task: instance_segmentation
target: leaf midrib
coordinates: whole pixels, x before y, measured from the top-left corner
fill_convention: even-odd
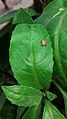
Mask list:
[[[48,107],[51,118],[52,119],[54,119],[54,116],[51,109],[50,102],[48,100]]]
[[[32,39],[31,41],[31,47],[32,55],[31,60],[32,58],[32,64],[33,72],[35,76],[35,80],[37,80],[40,87],[41,87],[41,82],[40,82],[36,73],[35,64],[35,62],[33,49]],[[31,28],[31,40],[33,35],[32,32],[32,26]]]
[[[29,97],[34,97],[34,95],[26,95],[19,93],[13,91],[13,92],[10,90],[6,89],[6,91],[10,93],[10,91],[13,95],[15,93],[17,95],[26,97],[31,98]],[[41,93],[40,95],[37,96],[41,97]],[[36,95],[35,94],[35,96],[36,96]]]
[[[60,11],[58,7],[58,12],[54,15],[53,16],[45,25],[45,28],[55,17],[59,17],[57,16],[62,12],[64,11]]]

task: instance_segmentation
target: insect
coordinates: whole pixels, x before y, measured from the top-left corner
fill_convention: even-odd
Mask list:
[[[41,43],[42,46],[46,46],[47,44],[46,40],[42,40]]]

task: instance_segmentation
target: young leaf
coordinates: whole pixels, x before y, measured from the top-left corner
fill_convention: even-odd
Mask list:
[[[41,112],[41,108],[40,104],[29,108],[22,118],[23,119],[41,119],[41,114],[40,110]]]
[[[46,92],[47,98],[51,101],[53,101],[56,97],[57,99],[57,96],[51,92],[47,91]]]
[[[47,29],[51,37],[51,40],[54,52],[55,68],[54,68],[56,73],[59,76],[63,78],[66,84],[65,84],[67,88],[67,55],[66,51],[67,45],[67,10],[64,5],[65,5],[65,0],[63,1],[64,0],[60,0],[59,4],[58,1],[59,0],[56,0],[54,1],[45,8],[42,14],[39,19],[40,20],[36,20],[36,23],[40,23],[46,26]],[[51,14],[50,12],[51,10]],[[51,15],[48,15],[49,14]]]
[[[59,111],[55,106],[48,101],[46,101],[46,103],[44,107],[43,115],[42,119],[66,119]]]
[[[16,26],[15,30],[14,30],[11,38],[10,47],[10,64],[11,64],[14,75],[19,84],[20,84],[33,87],[39,89],[44,88],[42,87],[47,88],[50,86],[52,73],[53,67],[53,54],[51,46],[50,38],[46,30],[43,26],[44,25],[36,24],[20,24]],[[47,45],[43,45],[42,42],[43,40],[46,44]]]
[[[6,96],[12,103],[17,105],[20,106],[31,107],[31,106],[39,104],[42,98],[42,93],[38,90],[35,89],[31,87],[23,86],[19,85],[21,86],[17,85],[13,85],[15,86],[2,86],[2,88]]]
[[[32,18],[31,17],[28,13],[29,12],[27,12],[23,9],[19,9],[16,15],[13,20],[13,24],[19,24],[24,23],[28,23],[32,24],[33,22]]]

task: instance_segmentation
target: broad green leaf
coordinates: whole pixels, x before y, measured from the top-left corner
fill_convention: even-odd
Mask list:
[[[57,98],[57,96],[51,92],[47,91],[46,90],[46,95],[49,100],[52,101],[56,98]]]
[[[32,24],[33,22],[33,21],[30,15],[23,9],[19,9],[16,15],[13,20],[13,24],[19,24],[24,23],[28,23]]]
[[[50,38],[44,26],[43,28],[43,25],[37,24],[36,24],[19,24],[19,26],[18,24],[12,34],[10,45],[10,62],[14,76],[18,82],[18,83],[22,85],[29,86],[39,89],[44,88],[49,88],[51,81],[52,72],[53,68],[53,54],[51,46]],[[46,46],[42,46],[42,40],[45,40],[47,42]]]
[[[41,112],[41,108],[40,104],[29,108],[22,118],[23,119],[41,119],[41,114],[40,110]]]
[[[4,15],[0,16],[0,24],[2,24],[11,20],[13,20],[13,19],[17,12],[17,10],[14,11],[6,12]]]
[[[62,77],[64,80],[66,84],[65,84],[67,88],[67,51],[66,53],[67,45],[67,10],[64,5],[65,5],[66,2],[67,4],[67,1],[60,0],[60,2],[57,0],[57,1],[55,0],[55,1],[48,5],[44,10],[42,14],[39,19],[40,20],[36,20],[36,23],[40,23],[46,26],[47,29],[50,35],[53,48],[54,52],[54,57],[55,65],[54,69],[56,74],[58,74],[58,76]],[[51,14],[50,12],[51,10]],[[51,15],[48,15],[49,14]]]
[[[46,103],[44,107],[43,115],[42,119],[66,119],[59,111],[55,106],[48,101],[46,101]]]
[[[17,116],[16,119],[20,119],[24,112],[26,108],[22,106],[18,106],[17,112]]]
[[[13,85],[15,86],[2,86],[2,88],[6,96],[12,103],[17,105],[20,106],[31,107],[31,106],[39,104],[42,98],[42,93],[38,90],[35,89],[31,87],[23,86],[19,85],[21,86],[17,85]]]

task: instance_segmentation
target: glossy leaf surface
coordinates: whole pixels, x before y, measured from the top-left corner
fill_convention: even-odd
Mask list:
[[[16,85],[12,86],[2,86],[2,88],[6,96],[12,103],[17,105],[20,106],[31,107],[31,106],[39,104],[42,98],[42,93],[39,91],[31,87],[21,86],[22,85],[18,86],[20,85]]]
[[[10,63],[15,77],[19,84],[20,84],[33,87],[39,89],[44,88],[48,88],[50,86],[52,73],[53,65],[53,54],[51,46],[50,38],[45,28],[41,25],[37,24],[38,25],[34,24],[30,25],[31,24],[20,24],[19,26],[18,24],[13,32],[10,44]],[[46,41],[46,46],[42,46],[42,40]]]

